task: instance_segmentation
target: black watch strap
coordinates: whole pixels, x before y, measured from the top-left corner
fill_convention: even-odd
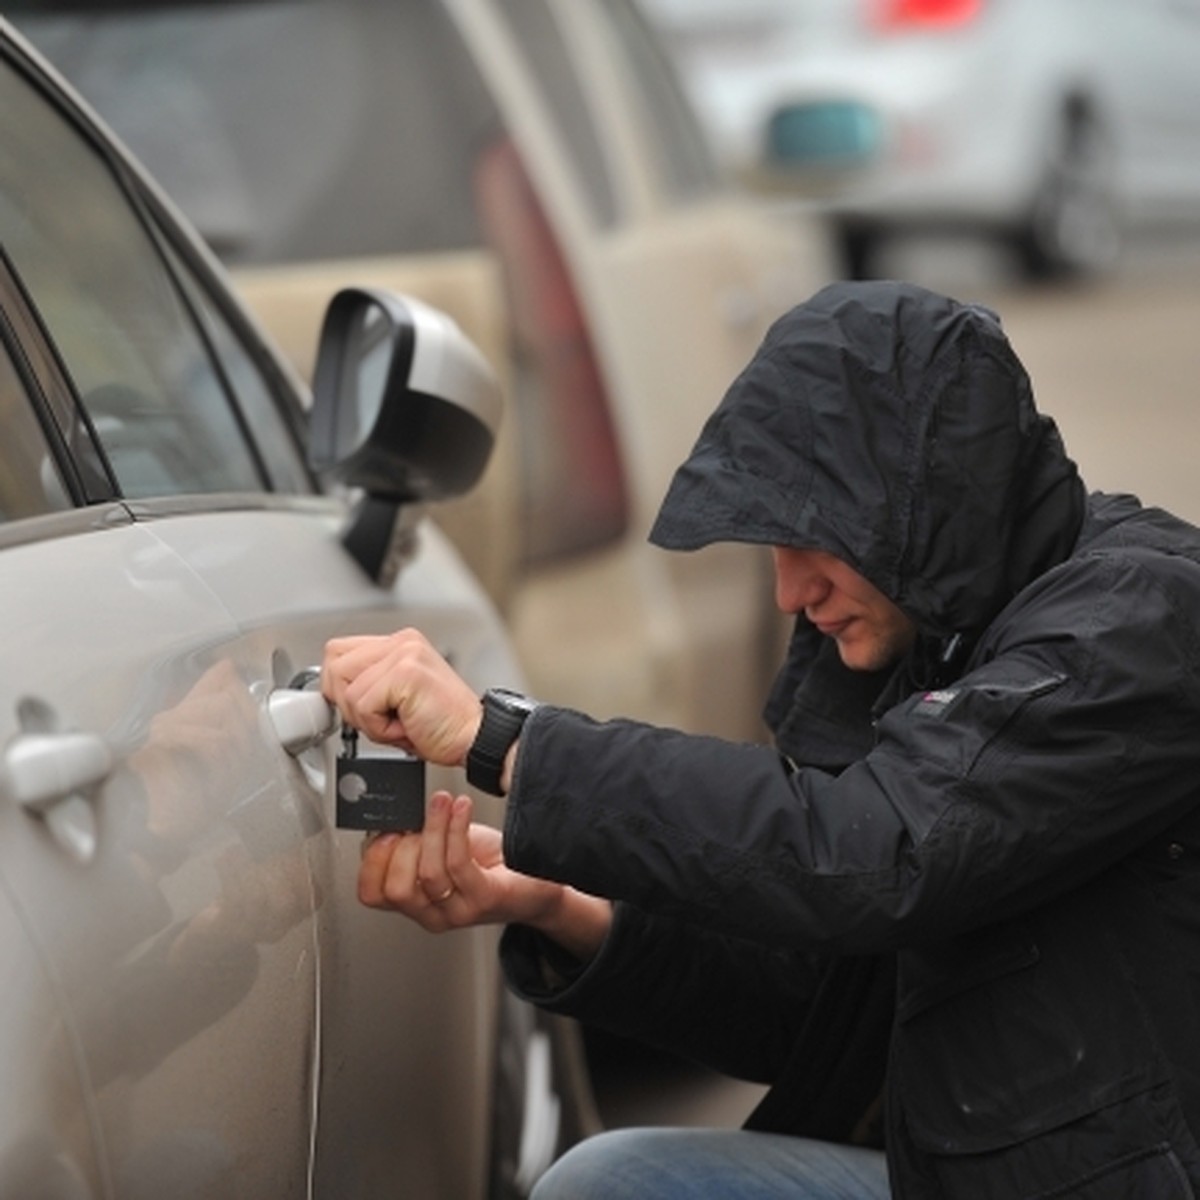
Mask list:
[[[466,777],[472,786],[490,794],[499,796],[504,794],[501,783],[505,760],[509,750],[520,735],[527,718],[537,705],[535,701],[519,693],[503,688],[493,688],[485,692],[481,700],[483,712],[480,727],[466,758]]]

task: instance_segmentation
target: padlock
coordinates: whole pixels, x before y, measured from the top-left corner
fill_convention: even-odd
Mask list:
[[[423,827],[425,803],[425,764],[422,759],[398,753],[374,756],[358,756],[358,731],[346,725],[342,732],[343,749],[336,761],[336,824],[338,828],[373,832],[418,831]]]

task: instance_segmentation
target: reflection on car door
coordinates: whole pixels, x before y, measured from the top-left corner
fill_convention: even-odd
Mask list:
[[[404,1163],[404,1185],[418,1195],[465,1196],[481,1194],[492,1064],[491,1043],[497,983],[494,930],[466,931],[452,938],[432,938],[414,924],[360,908],[354,896],[362,837],[330,830],[332,802],[328,776],[334,746],[329,744],[294,758],[275,746],[274,779],[299,815],[325,832],[305,842],[316,891],[321,977],[320,1073],[314,1171],[316,1195],[384,1196],[396,1188],[396,1163]],[[486,679],[514,680],[515,665],[499,656],[500,626],[480,627],[479,591],[453,553],[432,527],[425,526],[394,593],[378,588],[345,552],[338,537],[342,511],[336,504],[314,509],[310,502],[252,513],[197,513],[152,524],[156,536],[193,569],[235,624],[214,649],[235,673],[253,681],[255,696],[286,686],[304,669],[320,662],[326,639],[349,633],[390,634],[401,621],[423,629],[480,689]],[[462,788],[460,778],[430,768],[427,785]],[[482,806],[481,817],[497,820],[499,806]],[[286,988],[274,1001],[288,1003]],[[364,742],[359,752],[379,752]]]
[[[0,589],[5,596],[6,669],[0,682],[0,735],[9,785],[1,817],[0,866],[63,1005],[63,1023],[52,1035],[74,1051],[118,1195],[174,1195],[184,1179],[194,1195],[303,1194],[307,1168],[316,981],[311,886],[303,849],[304,821],[279,783],[277,765],[261,735],[249,682],[214,648],[231,635],[230,618],[199,579],[154,534],[130,524],[91,530],[103,514],[78,518],[78,532],[8,548],[0,557]],[[54,769],[66,775],[39,788],[35,778]],[[59,1110],[50,1129],[67,1127],[70,1114]]]

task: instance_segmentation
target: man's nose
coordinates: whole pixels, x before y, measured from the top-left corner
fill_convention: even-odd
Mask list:
[[[828,580],[815,564],[808,551],[789,549],[776,549],[774,555],[776,575],[776,603],[780,610],[786,613],[798,613],[821,602],[828,593],[830,585]]]

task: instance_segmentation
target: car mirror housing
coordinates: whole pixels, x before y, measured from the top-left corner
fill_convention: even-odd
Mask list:
[[[381,580],[386,572],[398,513],[404,506],[452,498],[473,488],[487,466],[503,409],[497,377],[481,353],[449,316],[413,298],[381,290],[352,288],[339,291],[329,303],[322,326],[314,375],[309,447],[310,464],[326,479],[366,493],[344,538],[348,549],[372,576]]]
[[[317,471],[374,496],[400,502],[440,500],[460,495],[476,484],[488,461],[503,408],[497,378],[484,357],[449,316],[413,298],[379,290],[353,288],[340,291],[329,303],[321,333],[313,385],[314,400],[310,441],[310,461]]]

